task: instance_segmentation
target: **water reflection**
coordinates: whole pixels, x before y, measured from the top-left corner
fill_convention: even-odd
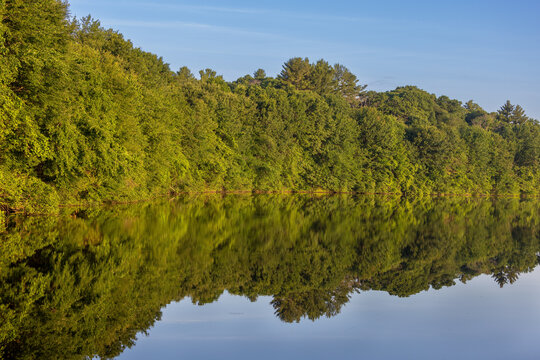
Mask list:
[[[520,273],[530,271],[539,263],[540,241],[539,202],[514,199],[426,199],[415,202],[394,198],[334,196],[317,198],[308,196],[227,196],[209,195],[156,203],[104,209],[69,211],[67,215],[56,218],[11,219],[0,241],[0,351],[4,358],[31,359],[82,358],[86,356],[115,357],[134,344],[136,334],[152,326],[166,304],[188,297],[196,304],[212,303],[225,291],[254,300],[259,296],[271,296],[276,316],[286,322],[297,322],[307,317],[312,320],[337,315],[356,291],[377,290],[404,297],[432,288],[436,289],[467,281],[481,274],[489,274],[501,286],[517,281]]]

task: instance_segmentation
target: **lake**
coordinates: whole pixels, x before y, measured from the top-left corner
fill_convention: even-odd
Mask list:
[[[89,358],[150,359],[304,359],[540,359],[540,270],[535,270],[540,260],[540,200],[448,197],[410,200],[391,196],[227,195],[210,194],[120,206],[63,209],[61,216],[9,217],[6,231],[0,235],[0,359],[80,359]]]

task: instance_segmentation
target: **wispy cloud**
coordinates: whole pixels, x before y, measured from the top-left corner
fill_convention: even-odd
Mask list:
[[[354,16],[345,16],[326,14],[317,14],[306,12],[291,12],[283,10],[264,8],[250,8],[226,6],[217,6],[199,5],[185,4],[163,3],[158,3],[146,1],[119,1],[114,5],[128,5],[131,7],[145,8],[182,11],[191,13],[204,14],[212,13],[223,14],[254,15],[283,17],[302,20],[325,21],[369,22],[378,22],[382,19]],[[96,0],[91,2],[86,0],[71,0],[76,2],[85,4],[96,3]]]
[[[359,17],[354,17],[330,15],[324,15],[307,13],[291,12],[280,10],[260,8],[249,8],[227,7],[223,7],[199,5],[162,4],[158,4],[146,2],[136,2],[130,4],[148,7],[161,7],[200,13],[227,13],[251,15],[258,15],[275,16],[309,20],[327,20],[350,21],[354,22],[358,21],[373,20]]]
[[[284,37],[282,36],[266,32],[260,32],[228,26],[221,26],[195,22],[173,21],[156,21],[136,20],[114,19],[103,19],[102,22],[108,24],[114,24],[114,26],[119,26],[158,29],[191,29],[202,30],[210,32],[226,33],[253,37],[266,38],[281,39]]]
[[[182,10],[196,12],[211,12],[226,13],[249,14],[264,14],[269,12],[263,9],[246,8],[226,7],[207,6],[199,5],[190,5],[168,4],[158,4],[157,6],[172,9]],[[134,2],[135,5],[156,7],[156,4],[152,3],[144,2]]]

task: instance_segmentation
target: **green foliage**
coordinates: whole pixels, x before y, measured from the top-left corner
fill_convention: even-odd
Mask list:
[[[312,64],[308,58],[293,58],[286,62],[277,78],[270,77],[261,69],[230,83],[211,69],[200,70],[198,80],[186,66],[173,73],[162,58],[136,48],[117,31],[106,29],[90,17],[70,21],[65,3],[57,0],[2,0],[0,15],[0,207],[9,212],[19,211],[28,213],[50,211],[56,203],[71,204],[132,201],[172,193],[207,190],[296,191],[346,191],[421,194],[427,193],[538,194],[540,166],[539,123],[527,117],[521,107],[507,102],[497,113],[489,114],[471,101],[464,105],[445,96],[437,97],[411,85],[383,93],[365,93],[356,76],[341,64],[331,65],[322,59]]]
[[[412,168],[407,155],[407,150],[404,145],[403,139],[405,135],[405,127],[393,115],[385,115],[374,108],[361,108],[356,114],[359,131],[358,141],[362,149],[364,149],[363,156],[364,162],[361,166],[365,177],[362,182],[368,184],[369,187],[360,190],[370,192],[384,192],[395,193],[408,192],[411,185]]]
[[[454,285],[456,281],[465,282],[481,274],[490,274],[500,286],[516,282],[520,273],[530,271],[538,265],[540,248],[539,202],[516,199],[489,200],[466,198],[427,198],[412,203],[398,197],[302,196],[265,195],[237,196],[206,195],[106,209],[72,209],[58,217],[9,217],[6,232],[0,236],[0,356],[4,359],[81,359],[87,357],[113,358],[134,344],[137,334],[145,331],[161,318],[160,309],[171,302],[187,298],[200,305],[216,301],[224,291],[252,299],[270,295],[276,316],[287,322],[337,315],[353,292],[375,289],[399,296],[409,296],[428,289]]]
[[[348,70],[345,66],[338,64],[331,66],[325,61],[321,59],[315,63],[311,64],[308,58],[292,58],[283,65],[283,69],[277,78],[286,84],[290,85],[299,90],[311,90],[321,95],[334,94],[338,94],[342,96],[352,103],[356,103],[361,92],[365,89],[366,85],[358,85],[358,78]]]
[[[528,119],[523,109],[518,105],[512,105],[508,99],[507,101],[498,111],[498,116],[500,120],[508,123],[517,124],[521,124],[525,123]]]
[[[2,171],[0,168],[0,196],[7,205],[0,204],[0,213],[8,210],[24,212],[30,214],[45,214],[58,212],[60,201],[57,193],[53,187],[41,181],[34,177],[26,176],[18,173]]]

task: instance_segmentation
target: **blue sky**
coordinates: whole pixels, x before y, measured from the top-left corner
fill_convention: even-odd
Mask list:
[[[71,14],[80,17],[90,14],[101,21],[103,26],[119,30],[139,48],[161,55],[174,71],[185,65],[195,73],[204,68],[212,68],[230,81],[263,67],[272,77],[280,72],[282,64],[291,57],[308,57],[313,61],[323,58],[331,63],[338,62],[348,67],[371,90],[382,91],[405,85],[415,85],[437,95],[446,95],[464,101],[472,99],[489,111],[494,111],[508,99],[523,106],[529,116],[540,119],[540,12],[540,1],[515,0],[511,2],[494,0],[413,1],[393,0],[369,1],[299,1],[269,0],[255,1],[233,0],[229,1],[117,0],[71,0]]]

